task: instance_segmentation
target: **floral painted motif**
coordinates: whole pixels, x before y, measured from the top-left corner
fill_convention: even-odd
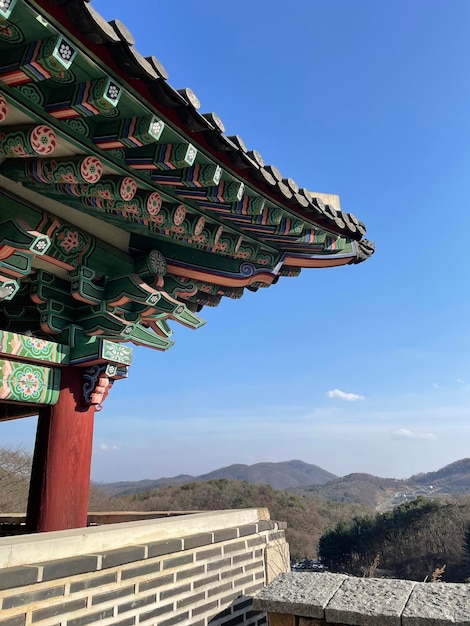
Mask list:
[[[30,368],[26,368],[24,372],[16,375],[16,384],[13,385],[16,392],[28,398],[35,398],[40,396],[40,379],[39,372],[33,372]]]
[[[158,214],[162,206],[162,198],[158,192],[154,192],[149,195],[147,201],[147,205],[146,207],[149,214],[152,218]]]
[[[201,235],[202,231],[204,230],[205,224],[205,218],[201,215],[196,222],[195,226],[194,227],[194,235],[197,236]]]
[[[86,182],[93,183],[97,182],[101,178],[103,169],[102,166],[101,161],[95,157],[91,156],[85,158],[82,162],[81,167],[81,174]]]
[[[30,139],[31,146],[35,153],[44,156],[51,154],[55,150],[57,143],[56,136],[53,130],[49,127],[45,125],[40,125],[31,130]]]
[[[77,229],[69,225],[61,225],[55,232],[53,238],[53,244],[52,253],[55,257],[68,264],[75,267],[83,260],[83,256],[86,252],[90,252],[90,246],[91,242],[85,235]]]
[[[47,126],[43,125],[30,127],[22,126],[15,128],[10,128],[8,132],[4,132],[0,133],[0,153],[8,157],[18,157],[23,158],[29,156],[34,156],[39,155],[43,156],[51,154],[54,150],[56,146],[56,137],[54,131]]]
[[[27,347],[31,348],[33,354],[46,354],[52,352],[52,348],[53,346],[52,342],[38,338],[34,337],[28,337],[25,342]]]
[[[77,231],[70,230],[66,231],[62,231],[60,235],[57,236],[59,246],[68,253],[76,249],[79,245],[79,235]]]
[[[25,362],[15,361],[8,359],[4,360],[0,359],[0,399],[9,401],[33,403],[38,404],[55,404],[58,400],[60,385],[60,371],[57,369],[24,363]]]
[[[13,157],[20,157],[22,158],[28,156],[28,154],[25,150],[23,145],[19,142],[14,145],[10,146],[10,150],[9,151],[3,150],[2,151],[6,156]]]
[[[130,201],[135,196],[137,189],[137,185],[134,179],[130,177],[125,177],[122,181],[120,187],[120,194],[121,198],[125,201]]]
[[[214,244],[217,244],[219,240],[223,233],[223,226],[219,226],[216,230],[214,236]]]
[[[20,43],[24,41],[24,36],[21,30],[15,25],[4,18],[0,16],[0,40],[6,43],[11,44],[16,44]]]
[[[175,210],[173,218],[173,222],[175,226],[179,226],[184,222],[186,215],[186,210],[184,206],[185,205],[178,205],[178,206]]]
[[[166,274],[167,269],[167,265],[165,257],[157,250],[153,250],[148,253],[149,263],[153,272],[158,275],[162,276]]]
[[[117,343],[118,342],[105,341],[103,345],[103,357],[112,361],[119,363],[130,364],[132,359],[132,349],[127,346]]]

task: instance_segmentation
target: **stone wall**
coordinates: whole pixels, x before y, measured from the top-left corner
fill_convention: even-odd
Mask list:
[[[282,524],[272,522],[264,509],[249,510],[193,514],[175,518],[133,522],[90,528],[5,538],[0,539],[0,626],[85,626],[89,624],[132,626],[139,624],[170,626],[174,624],[197,626],[260,626],[267,623],[265,612],[252,610],[252,596],[281,571],[288,571],[289,557]]]
[[[357,578],[339,574],[323,573],[285,573],[279,575],[269,586],[258,593],[252,604],[255,610],[268,612],[268,626],[449,626],[470,626],[470,584],[423,583],[405,580]]]

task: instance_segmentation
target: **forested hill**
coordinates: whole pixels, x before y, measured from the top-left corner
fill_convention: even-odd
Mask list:
[[[299,460],[294,460],[283,462],[265,462],[252,465],[236,464],[199,476],[198,480],[205,481],[217,478],[225,478],[231,480],[243,480],[253,484],[265,484],[269,485],[275,489],[283,489],[287,490],[302,485],[324,484],[336,478],[336,476],[316,465],[309,464]]]
[[[221,478],[231,480],[241,480],[253,484],[265,484],[277,489],[289,490],[297,487],[310,485],[323,484],[336,478],[336,476],[316,465],[306,463],[299,460],[294,460],[283,462],[263,462],[252,465],[236,464],[221,468],[199,476],[193,476],[185,474],[173,477],[139,481],[102,484],[100,486],[112,495],[124,495],[181,484],[192,482],[201,482]]]
[[[456,493],[470,493],[470,458],[465,458],[448,465],[434,472],[423,473],[410,477],[409,482],[415,484],[432,486],[435,491],[439,490],[449,494]]]
[[[193,482],[201,482],[215,479],[242,480],[252,484],[265,484],[277,489],[291,491],[300,495],[304,494],[338,502],[358,503],[381,510],[387,510],[402,502],[411,500],[421,494],[428,497],[470,494],[470,457],[453,463],[433,472],[418,474],[406,479],[382,478],[364,473],[353,473],[339,478],[316,465],[309,464],[298,460],[275,463],[258,463],[253,465],[235,464],[198,476],[184,474],[169,478],[131,482],[123,482],[100,485],[109,495],[124,495]]]
[[[295,489],[296,493],[319,497],[337,502],[354,502],[362,504],[366,506],[375,507],[381,504],[381,502],[394,498],[395,493],[412,493],[407,481],[395,479],[382,478],[364,473],[353,473],[343,477],[334,479],[323,485],[317,485]]]
[[[295,560],[303,558],[316,558],[319,538],[327,530],[334,528],[337,523],[349,521],[356,515],[366,515],[371,513],[370,509],[356,504],[342,504],[311,497],[299,496],[280,490],[275,490],[266,485],[254,485],[244,481],[231,481],[223,478],[202,482],[195,482],[126,496],[120,499],[119,504],[120,509],[124,505],[131,510],[157,511],[174,510],[220,510],[236,508],[254,508],[265,507],[269,509],[271,519],[287,522],[286,536],[290,545],[291,555]]]
[[[434,472],[423,473],[401,480],[390,478],[382,478],[362,473],[353,473],[340,478],[336,478],[323,485],[317,485],[295,488],[296,493],[315,496],[338,502],[354,502],[373,507],[379,510],[387,510],[404,502],[412,500],[421,495],[428,497],[441,497],[470,494],[470,458],[466,458],[448,465]]]

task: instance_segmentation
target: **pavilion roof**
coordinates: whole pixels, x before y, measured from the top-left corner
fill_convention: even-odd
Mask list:
[[[155,56],[144,58],[135,47],[132,33],[118,20],[107,23],[85,0],[4,0],[0,5],[0,150],[0,181],[3,189],[0,245],[14,247],[15,263],[0,262],[0,284],[30,276],[28,285],[36,280],[37,303],[44,307],[50,292],[61,293],[94,307],[95,322],[89,322],[87,312],[68,312],[67,300],[58,296],[66,316],[88,334],[103,333],[103,311],[96,312],[98,306],[143,324],[141,336],[133,334],[130,340],[152,346],[145,331],[149,326],[164,338],[169,334],[164,322],[168,316],[194,328],[201,324],[195,313],[206,305],[217,305],[222,297],[240,298],[245,287],[253,290],[273,284],[282,276],[297,276],[302,269],[360,263],[374,253],[374,245],[365,238],[365,226],[353,215],[340,210],[338,197],[309,192],[265,162],[257,150],[249,150],[238,135],[226,136],[221,119],[214,113],[199,113],[199,101],[191,89],[173,89],[162,65]],[[126,339],[118,322],[106,328],[107,338]],[[72,258],[67,250],[83,237],[81,254]],[[70,224],[81,228],[71,241]],[[15,219],[19,207],[26,225]],[[159,313],[150,312],[158,299]]]

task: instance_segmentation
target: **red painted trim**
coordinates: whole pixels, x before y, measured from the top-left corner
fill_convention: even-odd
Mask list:
[[[209,282],[212,284],[228,287],[242,287],[250,285],[255,282],[262,282],[268,285],[272,284],[276,276],[272,273],[265,272],[261,271],[248,277],[241,276],[237,277],[231,277],[196,269],[173,264],[169,261],[167,265],[168,272],[184,277],[204,282]]]
[[[283,262],[284,265],[305,268],[309,268],[332,267],[345,265],[350,263],[356,256],[353,255],[345,257],[339,257],[330,256],[332,257],[318,258],[286,257]]]

